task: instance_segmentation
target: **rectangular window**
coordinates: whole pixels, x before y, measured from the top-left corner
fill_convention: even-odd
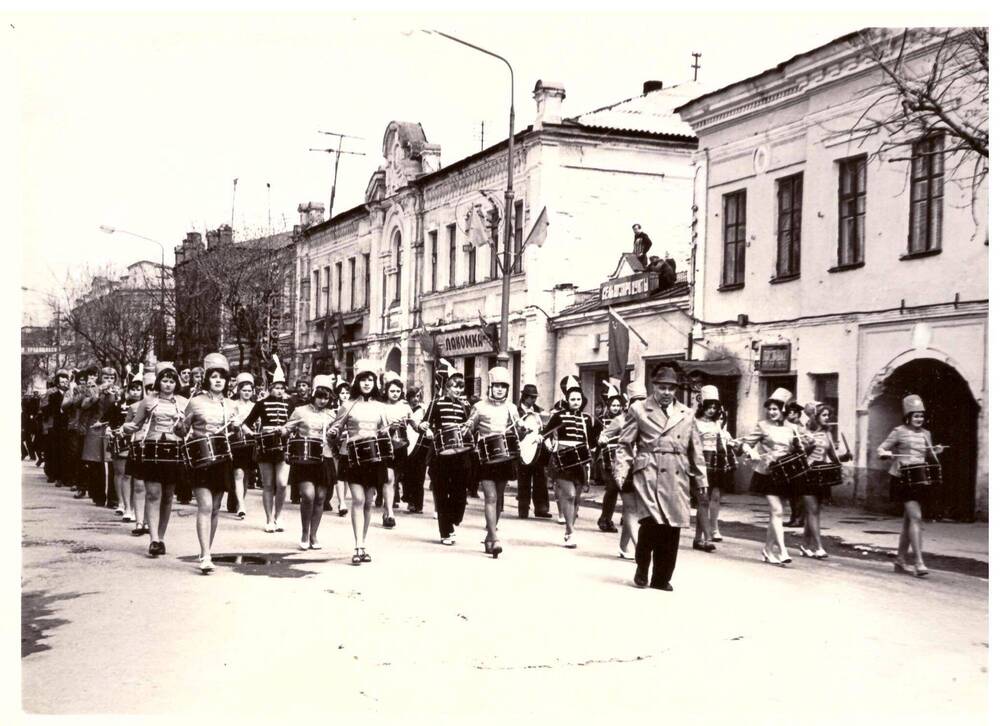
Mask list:
[[[778,180],[778,227],[776,279],[797,276],[800,271],[802,191],[803,176],[801,173]]]
[[[452,224],[447,226],[448,245],[449,253],[449,287],[456,287],[457,260],[457,250],[456,225]]]
[[[866,205],[866,155],[838,161],[839,170],[838,213],[838,266],[861,264],[864,260],[865,223]]]
[[[723,196],[724,221],[724,252],[722,286],[726,287],[744,284],[746,229],[746,190],[740,190]]]
[[[514,226],[513,241],[511,253],[512,259],[512,272],[516,274],[523,271],[523,263],[521,251],[521,247],[523,242],[524,206],[523,201],[515,201],[514,206]]]
[[[318,269],[313,271],[313,289],[315,290],[314,299],[313,315],[312,316],[314,319],[320,317],[321,313],[321,305],[322,295],[320,283],[320,271]]]
[[[476,387],[477,380],[475,377],[475,356],[469,356],[464,358],[464,368],[463,372],[465,381],[465,395],[468,396],[478,395],[477,386]]]
[[[367,310],[370,304],[370,254],[367,253],[363,254],[364,272],[364,306]]]
[[[418,300],[424,289],[423,273],[424,267],[423,261],[425,256],[422,245],[414,250],[415,255],[414,260],[414,274],[415,290],[414,301]]]
[[[438,247],[437,231],[431,231],[430,234],[431,261],[430,278],[430,290],[433,292],[437,290]]]
[[[944,136],[939,134],[924,139],[914,144],[911,171],[910,223],[908,253],[913,254],[933,251],[941,249],[944,177]]]
[[[343,297],[342,293],[343,289],[343,262],[336,262],[336,269],[337,290],[336,305],[336,310],[339,311],[343,310],[342,305]]]
[[[328,314],[330,309],[330,283],[331,271],[330,266],[325,266],[323,269],[323,287],[322,292],[323,304],[322,315]]]
[[[356,258],[350,258],[349,263],[350,284],[349,301],[349,309],[354,311],[356,302],[355,298],[356,284]]]

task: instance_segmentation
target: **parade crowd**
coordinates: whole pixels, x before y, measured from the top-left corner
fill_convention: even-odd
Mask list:
[[[722,539],[719,527],[720,497],[739,465],[752,465],[751,491],[767,499],[770,514],[760,561],[783,568],[792,563],[784,538],[784,500],[805,525],[801,557],[827,560],[821,533],[821,510],[851,454],[838,454],[833,429],[836,412],[823,402],[796,402],[790,392],[780,387],[764,401],[764,416],[746,436],[732,437],[716,387],[701,386],[696,410],[677,400],[679,381],[673,369],[664,365],[653,374],[651,395],[635,381],[622,392],[611,385],[591,416],[580,382],[570,374],[560,380],[561,397],[549,411],[537,405],[537,387],[524,384],[517,405],[511,401],[511,378],[505,367],[490,369],[485,399],[467,399],[464,375],[442,359],[436,395],[425,406],[421,390],[366,360],[357,361],[352,382],[326,375],[298,380],[290,393],[279,362],[260,387],[251,373],[232,375],[226,356],[212,352],[200,367],[177,369],[171,362],[156,362],[154,371],[120,374],[110,367],[56,372],[45,393],[22,398],[22,456],[43,467],[48,481],[116,512],[137,537],[147,536],[149,557],[166,554],[166,536],[174,501],[197,506],[198,567],[204,574],[214,570],[211,551],[224,496],[228,511],[244,521],[246,489],[261,487],[265,533],[283,533],[286,490],[299,506],[300,550],[322,550],[319,529],[325,512],[350,513],[354,543],[352,565],[372,562],[366,542],[374,510],[381,510],[383,527],[392,530],[401,501],[410,513],[422,513],[428,474],[441,545],[453,546],[470,497],[483,497],[485,526],[484,552],[495,559],[504,551],[498,533],[507,485],[516,482],[517,517],[551,519],[549,487],[554,488],[564,547],[576,549],[575,529],[582,494],[594,480],[605,486],[598,526],[603,532],[619,532],[612,520],[620,494],[622,510],[618,557],[636,562],[635,586],[671,590],[682,528],[688,528],[695,510],[694,549],[711,554]],[[892,497],[903,504],[904,519],[894,571],[924,577],[929,573],[923,560],[921,504],[940,481],[939,446],[933,446],[921,398],[912,394],[903,399],[903,420],[877,450],[880,457],[891,461]]]

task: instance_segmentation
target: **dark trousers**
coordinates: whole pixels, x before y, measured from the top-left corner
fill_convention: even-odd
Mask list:
[[[519,466],[517,480],[517,498],[519,515],[527,516],[529,507],[533,506],[535,515],[548,513],[550,505],[544,466],[541,462],[537,461],[530,466]]]
[[[596,471],[598,481],[604,485],[605,490],[602,502],[602,511],[599,520],[611,524],[617,503],[619,492],[619,488],[615,482],[611,473],[602,466],[598,464]]]
[[[418,511],[422,511],[424,502],[424,486],[428,465],[428,454],[422,449],[416,448],[408,458],[403,477],[403,500],[413,507]]]
[[[651,587],[662,587],[670,582],[675,568],[680,536],[680,528],[658,523],[651,517],[640,519],[635,555],[638,572],[648,573],[651,558],[653,567],[649,582]]]
[[[461,523],[465,513],[468,482],[471,477],[471,458],[469,454],[455,454],[457,455],[435,457],[430,466],[431,476],[431,486],[437,517],[440,536],[444,538],[453,535],[455,526]]]
[[[67,444],[64,454],[64,481],[69,484],[82,489],[86,486],[81,477],[81,473],[82,463],[81,459],[84,439],[84,434],[73,431],[68,431],[67,436]]]
[[[83,462],[83,469],[89,496],[94,503],[101,507],[106,504],[117,505],[117,494],[114,484],[114,474],[109,462]]]
[[[45,456],[44,471],[49,482],[62,482],[64,477],[61,452],[65,441],[65,433],[53,428],[44,436],[45,452]]]

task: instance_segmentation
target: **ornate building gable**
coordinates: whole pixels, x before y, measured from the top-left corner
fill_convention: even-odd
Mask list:
[[[409,184],[418,176],[440,169],[440,146],[429,143],[420,124],[393,120],[387,127],[383,137],[384,175],[384,193],[390,196]]]

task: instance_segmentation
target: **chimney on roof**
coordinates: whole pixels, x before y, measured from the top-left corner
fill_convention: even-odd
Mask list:
[[[221,245],[231,244],[233,241],[233,230],[229,225],[223,224],[218,229],[218,243]]]
[[[538,80],[535,85],[533,95],[536,102],[536,118],[534,126],[535,129],[541,128],[543,124],[558,124],[562,123],[561,105],[566,93],[563,84],[556,82],[549,82]]]
[[[662,90],[663,86],[662,81],[654,80],[648,80],[643,83],[643,95],[656,91]]]
[[[220,230],[208,230],[206,233],[207,246],[207,250],[211,251],[216,248],[219,244],[220,240]]]
[[[300,216],[300,225],[304,228],[318,224],[324,221],[325,214],[325,205],[321,202],[307,202],[298,204],[298,212]]]

